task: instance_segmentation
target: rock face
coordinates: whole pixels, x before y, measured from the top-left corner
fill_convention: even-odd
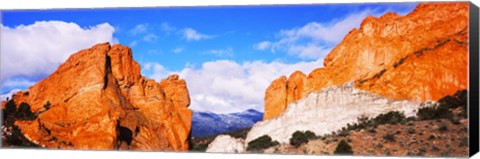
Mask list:
[[[245,148],[243,139],[237,139],[232,137],[228,135],[219,135],[209,144],[207,149],[206,152],[210,152],[227,153],[240,153],[245,152]]]
[[[287,86],[286,88],[287,78],[283,76],[273,81],[271,85],[266,89],[265,98],[264,97],[265,103],[265,110],[263,119],[266,120],[273,118],[277,116],[283,112],[286,108],[287,104]]]
[[[178,75],[173,75],[163,80],[159,83],[141,76],[139,64],[133,60],[131,51],[128,47],[103,43],[81,51],[70,56],[53,74],[26,90],[16,94],[13,99],[17,105],[23,102],[28,103],[31,107],[31,111],[38,114],[38,118],[30,121],[15,121],[27,138],[40,146],[49,148],[106,150],[117,149],[146,150],[188,150],[188,140],[190,133],[192,112],[188,107],[190,103],[188,91],[185,81],[178,79]]]
[[[324,60],[324,67],[314,70],[306,77],[294,74],[286,81],[298,81],[294,85],[284,82],[274,81],[265,94],[265,120],[271,119],[281,114],[288,104],[305,96],[311,92],[318,91],[325,87],[342,85],[348,82],[355,82],[355,87],[381,95],[391,99],[418,101],[435,101],[447,95],[452,94],[459,90],[467,89],[468,48],[468,2],[460,2],[456,3],[421,3],[412,12],[405,16],[400,16],[394,13],[388,13],[378,18],[368,17],[361,23],[360,28],[351,30],[345,37],[341,43],[336,46]],[[285,96],[281,89],[291,90]],[[281,91],[275,92],[270,88],[275,88]]]
[[[319,136],[336,131],[344,127],[349,123],[352,124],[357,123],[358,117],[363,116],[371,118],[383,113],[394,111],[404,112],[406,117],[415,116],[415,110],[422,106],[430,106],[434,103],[427,103],[413,102],[406,100],[393,100],[362,90],[357,89],[353,87],[353,83],[349,83],[341,86],[332,86],[324,88],[318,92],[314,92],[299,100],[288,105],[287,109],[278,117],[268,120],[256,123],[248,133],[244,143],[247,143],[261,136],[266,135],[279,142],[288,144],[293,133],[298,130],[303,131],[310,130]]]

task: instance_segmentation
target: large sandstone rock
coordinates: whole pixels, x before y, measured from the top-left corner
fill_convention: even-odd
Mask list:
[[[287,105],[291,103],[300,99],[306,95],[306,86],[307,84],[306,79],[306,75],[300,71],[295,71],[297,72],[292,73],[290,77],[288,78],[286,88],[287,86],[287,101],[286,103]]]
[[[178,75],[173,75],[158,83],[153,80],[148,80],[141,76],[139,64],[133,60],[131,50],[127,47],[119,45],[110,46],[107,42],[81,51],[72,55],[53,74],[26,90],[18,93],[13,98],[17,105],[23,102],[30,104],[32,111],[39,114],[37,119],[30,121],[17,121],[16,123],[27,138],[40,146],[50,148],[60,148],[106,150],[117,149],[146,150],[188,150],[188,139],[190,134],[191,112],[188,108],[190,101],[185,81],[178,79]],[[49,109],[43,108],[47,103],[51,104]]]
[[[282,113],[286,108],[287,96],[287,88],[286,86],[287,82],[287,78],[284,76],[281,77],[273,81],[271,85],[266,89],[265,98],[265,110],[263,118],[265,120],[267,120],[275,117]]]
[[[443,97],[454,93],[459,90],[467,89],[468,48],[468,2],[460,2],[456,3],[421,3],[412,12],[405,16],[400,16],[394,13],[388,13],[378,18],[368,17],[361,23],[360,28],[351,30],[345,37],[325,58],[323,68],[319,68],[311,72],[306,78],[306,84],[303,91],[293,91],[288,92],[285,99],[289,102],[279,103],[266,102],[271,100],[282,101],[282,93],[267,92],[265,98],[265,114],[276,114],[263,119],[267,120],[282,114],[277,110],[285,110],[287,104],[291,102],[288,97],[296,96],[300,92],[303,97],[311,92],[318,91],[325,87],[342,85],[348,82],[355,82],[355,87],[366,90],[393,99],[417,101],[435,101]],[[287,87],[291,85],[280,86],[279,83],[271,82],[276,88]],[[297,77],[292,81],[303,81]]]

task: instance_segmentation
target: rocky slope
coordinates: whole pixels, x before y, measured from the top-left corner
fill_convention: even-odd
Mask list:
[[[450,120],[444,119],[410,122],[403,124],[391,124],[381,125],[374,129],[368,130],[363,129],[349,132],[347,136],[332,135],[311,140],[301,146],[297,147],[287,144],[277,146],[266,149],[263,153],[288,154],[312,154],[321,155],[328,154],[333,155],[337,146],[340,141],[344,140],[352,147],[353,155],[398,156],[420,156],[437,157],[441,156],[446,157],[465,157],[468,153],[468,129],[467,120],[462,120],[458,123],[452,123]]]
[[[360,28],[351,30],[344,38],[342,42],[333,49],[324,60],[324,67],[316,69],[307,75],[300,72],[293,73],[288,79],[284,76],[272,82],[265,94],[265,108],[264,121],[277,117],[287,109],[287,105],[300,99],[312,92],[318,91],[325,87],[342,85],[348,82],[354,82],[356,88],[369,91],[391,99],[408,100],[421,102],[428,101],[435,101],[445,96],[467,88],[468,50],[468,2],[457,2],[455,3],[423,3],[419,5],[410,13],[404,16],[400,16],[394,13],[388,13],[378,18],[368,17],[361,23]]]
[[[217,114],[209,112],[199,112],[193,111],[192,122],[192,137],[202,137],[216,135],[222,133],[230,132],[241,129],[245,128],[249,128],[253,126],[257,122],[262,120],[263,113],[257,111],[252,109],[250,109],[245,111],[237,113],[223,114]]]
[[[141,76],[139,64],[132,59],[132,51],[126,46],[103,43],[81,51],[72,55],[50,76],[24,91],[17,93],[12,99],[17,106],[23,103],[28,104],[37,117],[32,120],[18,120],[14,123],[20,128],[25,137],[39,146],[50,148],[107,150],[116,149],[149,150],[185,150],[189,148],[188,141],[190,133],[192,111],[188,108],[190,100],[185,80],[178,79],[178,75],[173,75],[163,80],[159,83]],[[3,102],[1,107],[5,107],[6,102]]]
[[[350,123],[351,124],[355,123],[359,117],[363,116],[370,117],[374,117],[380,114],[395,111],[403,112],[408,117],[415,115],[415,110],[422,106],[430,106],[432,103],[411,102],[406,100],[393,100],[362,90],[354,88],[352,83],[341,86],[333,86],[325,88],[318,92],[312,92],[302,99],[288,105],[286,111],[276,118],[260,122],[254,125],[246,137],[245,142],[247,143],[263,135],[267,135],[281,143],[288,143],[293,133],[298,130],[303,131],[309,130],[318,135],[323,135],[340,129]]]

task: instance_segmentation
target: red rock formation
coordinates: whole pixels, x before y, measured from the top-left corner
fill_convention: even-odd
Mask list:
[[[273,81],[270,86],[266,89],[265,98],[265,112],[263,117],[264,121],[275,117],[281,114],[286,108],[287,104],[286,105],[287,99],[287,89],[286,85],[287,83],[287,79],[285,76],[281,76],[281,77]]]
[[[444,96],[452,94],[459,90],[467,89],[468,31],[468,2],[460,2],[456,3],[421,3],[412,12],[405,16],[400,16],[394,13],[388,13],[378,18],[368,17],[361,23],[360,28],[351,30],[345,37],[327,56],[324,61],[324,67],[312,71],[306,78],[307,83],[302,94],[303,96],[312,91],[318,91],[326,86],[340,85],[350,82],[355,82],[356,87],[393,99],[405,99],[415,101],[437,100]],[[275,114],[281,114],[276,107],[285,109],[286,105],[292,101],[284,103],[271,103],[265,102],[265,114],[269,114],[274,109]],[[266,94],[265,101],[272,99],[281,100],[281,95],[271,92]],[[271,116],[265,120],[276,117]],[[293,96],[287,93],[287,97]]]
[[[103,150],[120,149],[145,150],[188,150],[188,137],[190,133],[191,111],[188,107],[190,103],[188,91],[184,80],[179,80],[177,75],[173,75],[158,83],[153,80],[148,80],[141,76],[139,64],[133,60],[131,51],[128,47],[117,45],[111,46],[107,43],[102,43],[74,54],[51,75],[25,91],[17,93],[13,99],[17,105],[23,102],[27,103],[31,106],[31,110],[39,114],[37,119],[30,121],[20,121],[16,122],[26,137],[38,145],[49,148],[62,148]],[[50,103],[50,109],[44,108],[45,103]]]
[[[288,79],[287,82],[287,99],[286,103],[287,105],[290,104],[290,103],[300,99],[305,96],[307,92],[305,90],[306,84],[306,75],[303,73],[299,71],[295,71],[297,72],[292,73]]]

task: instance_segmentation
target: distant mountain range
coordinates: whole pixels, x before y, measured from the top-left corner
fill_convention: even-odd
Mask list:
[[[217,114],[210,112],[203,112],[193,111],[192,122],[192,136],[196,137],[200,137],[216,135],[222,133],[234,131],[239,129],[246,128],[253,126],[256,122],[261,121],[263,117],[263,113],[253,109],[249,109],[242,112],[237,113],[223,114]]]

